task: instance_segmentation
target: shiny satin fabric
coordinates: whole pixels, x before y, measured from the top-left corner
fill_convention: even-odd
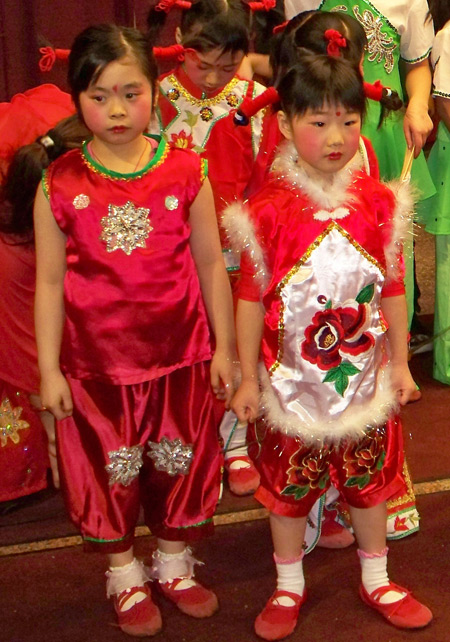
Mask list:
[[[99,380],[116,384],[138,383],[164,375],[175,369],[209,359],[211,355],[208,323],[196,269],[189,245],[189,208],[199,191],[205,175],[205,165],[197,155],[187,150],[171,150],[162,139],[153,158],[142,171],[125,175],[109,172],[90,157],[86,145],[82,151],[75,150],[63,156],[50,166],[44,180],[55,219],[66,237],[67,270],[64,286],[66,320],[61,359],[64,370],[73,377]],[[121,240],[121,234],[133,243],[131,247]],[[128,220],[123,212],[127,206],[131,213]]]
[[[314,504],[327,490],[332,482],[349,505],[359,508],[369,508],[389,499],[392,495],[404,491],[404,482],[401,474],[403,463],[403,441],[401,424],[398,417],[394,417],[371,435],[358,442],[346,442],[337,447],[311,448],[304,445],[301,440],[272,431],[263,420],[249,427],[249,453],[261,476],[261,484],[254,497],[273,513],[292,517],[307,516]]]
[[[213,396],[210,384],[208,363],[202,363],[191,367],[180,369],[156,380],[134,385],[116,386],[94,381],[69,380],[75,404],[73,416],[58,423],[57,442],[63,493],[70,518],[80,530],[88,548],[105,552],[119,552],[130,548],[141,503],[144,509],[146,523],[154,535],[170,540],[193,540],[211,530],[213,516],[219,497],[222,459],[213,412]],[[150,450],[149,441],[159,444],[164,436],[171,442],[179,437],[184,446],[192,445],[193,457],[188,474],[179,473],[172,476],[164,470],[157,470],[152,459],[147,454]],[[130,448],[139,445],[143,447],[142,464],[135,478],[127,485],[117,481],[110,485],[111,477],[105,467],[111,463],[111,454],[123,447]]]

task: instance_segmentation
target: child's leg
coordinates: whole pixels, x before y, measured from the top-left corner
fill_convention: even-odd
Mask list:
[[[359,547],[358,554],[360,559],[362,574],[362,585],[360,591],[361,596],[364,602],[381,613],[386,619],[399,628],[420,628],[427,625],[432,619],[431,611],[412,597],[409,591],[389,581],[387,570],[386,524],[387,509],[385,501],[375,506],[363,509],[350,507],[352,523]]]
[[[274,549],[274,557],[277,573],[277,588],[255,621],[255,632],[264,639],[269,640],[281,639],[291,634],[296,625],[300,608],[306,597],[302,560],[303,556],[303,544],[306,526],[306,517],[295,518],[270,513],[270,523]]]
[[[150,579],[142,563],[134,557],[133,546],[127,550],[119,553],[108,554],[109,568],[106,574],[107,578],[107,597],[113,596],[114,604],[120,629],[128,634],[140,637],[154,635],[161,629],[162,623],[160,611],[152,601],[150,591],[146,584]]]
[[[238,422],[236,415],[230,411],[226,411],[220,425],[220,435],[224,444],[224,451],[225,467],[227,472],[229,488],[235,495],[242,496],[254,493],[258,487],[260,479],[259,474],[248,455],[247,444],[247,424]]]
[[[198,583],[194,578],[194,565],[199,562],[192,556],[191,551],[184,541],[171,541],[158,538],[158,547],[153,556],[152,577],[156,579],[163,594],[176,604],[181,611],[194,617],[202,618],[211,616],[218,608],[218,601],[215,594]]]

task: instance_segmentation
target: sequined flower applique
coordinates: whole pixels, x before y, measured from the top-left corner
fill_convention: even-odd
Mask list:
[[[147,454],[154,462],[155,468],[160,471],[167,472],[170,476],[174,476],[178,474],[188,475],[193,458],[193,448],[191,444],[183,445],[179,438],[169,441],[166,437],[162,437],[160,443],[153,442],[149,441],[148,443],[150,450]]]
[[[2,447],[6,447],[8,438],[15,444],[19,444],[20,438],[18,431],[29,428],[29,423],[20,419],[23,408],[19,406],[13,408],[8,398],[4,398],[0,405],[0,442]]]
[[[123,446],[118,450],[108,452],[110,463],[105,466],[105,470],[109,473],[109,485],[117,483],[127,486],[139,475],[139,471],[143,464],[142,457],[144,448],[140,445],[128,447]]]
[[[121,248],[128,256],[132,251],[138,247],[145,248],[145,242],[153,228],[150,224],[149,218],[150,208],[137,207],[129,200],[125,205],[121,206],[109,204],[108,209],[108,216],[102,218],[101,223],[103,230],[99,238],[106,243],[108,253]]]

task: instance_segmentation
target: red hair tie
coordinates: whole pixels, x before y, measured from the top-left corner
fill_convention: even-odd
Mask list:
[[[39,49],[40,53],[42,54],[39,63],[39,68],[41,72],[46,72],[50,71],[53,67],[56,60],[60,60],[67,61],[70,53],[70,49],[54,49],[49,46],[47,47],[43,47]]]
[[[276,7],[276,0],[260,0],[262,1],[254,2],[249,2],[248,5],[250,9],[252,12],[261,11],[266,11],[266,12]]]
[[[383,85],[381,83],[378,79],[375,83],[371,84],[364,81],[363,83],[364,91],[365,96],[370,99],[379,102],[381,101],[383,89]]]
[[[324,34],[324,38],[328,41],[327,50],[327,55],[334,57],[340,57],[341,53],[340,49],[348,46],[345,38],[341,33],[336,30],[332,29],[327,29]]]
[[[270,87],[261,94],[255,98],[251,99],[245,98],[236,112],[234,118],[234,123],[237,125],[247,125],[251,117],[266,107],[276,103],[281,99],[275,87]]]
[[[155,10],[159,11],[163,11],[168,14],[172,9],[175,6],[182,9],[190,9],[192,5],[192,2],[185,0],[160,0],[160,2],[156,5]]]
[[[290,21],[286,21],[274,27],[272,31],[273,34],[277,34],[284,31],[289,22]]]
[[[165,60],[176,59],[180,61],[184,60],[185,54],[185,50],[182,44],[177,44],[172,46],[164,47],[153,47],[153,53],[156,59],[161,60]]]

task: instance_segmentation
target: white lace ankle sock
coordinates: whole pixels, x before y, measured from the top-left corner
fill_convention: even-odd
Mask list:
[[[181,590],[189,588],[196,585],[196,581],[193,577],[195,564],[203,564],[192,556],[192,550],[187,546],[182,552],[173,554],[165,553],[157,549],[153,554],[153,565],[151,571],[152,577],[159,580],[162,583],[173,582],[175,579],[182,578],[182,581],[177,584],[175,590]]]
[[[134,558],[132,562],[126,565],[117,567],[110,567],[106,573],[107,581],[107,596],[109,597],[114,594],[118,595],[124,591],[128,590],[134,587],[144,587],[145,582],[150,580],[143,563]],[[146,591],[140,591],[135,593],[123,602],[120,610],[127,611],[136,604],[144,600],[147,596]]]
[[[277,575],[277,589],[299,594],[297,595],[302,596],[305,588],[305,583],[303,571],[303,551],[298,557],[287,559],[280,558],[274,553],[274,560],[276,565]],[[282,596],[275,601],[282,606],[295,606],[295,601],[287,596]]]
[[[361,563],[362,579],[362,584],[369,595],[375,590],[381,587],[389,585],[389,579],[387,571],[387,557],[388,549],[387,547],[377,554],[370,554],[358,549],[358,555]],[[379,600],[380,603],[387,604],[393,603],[403,598],[406,594],[394,590],[386,592]]]

